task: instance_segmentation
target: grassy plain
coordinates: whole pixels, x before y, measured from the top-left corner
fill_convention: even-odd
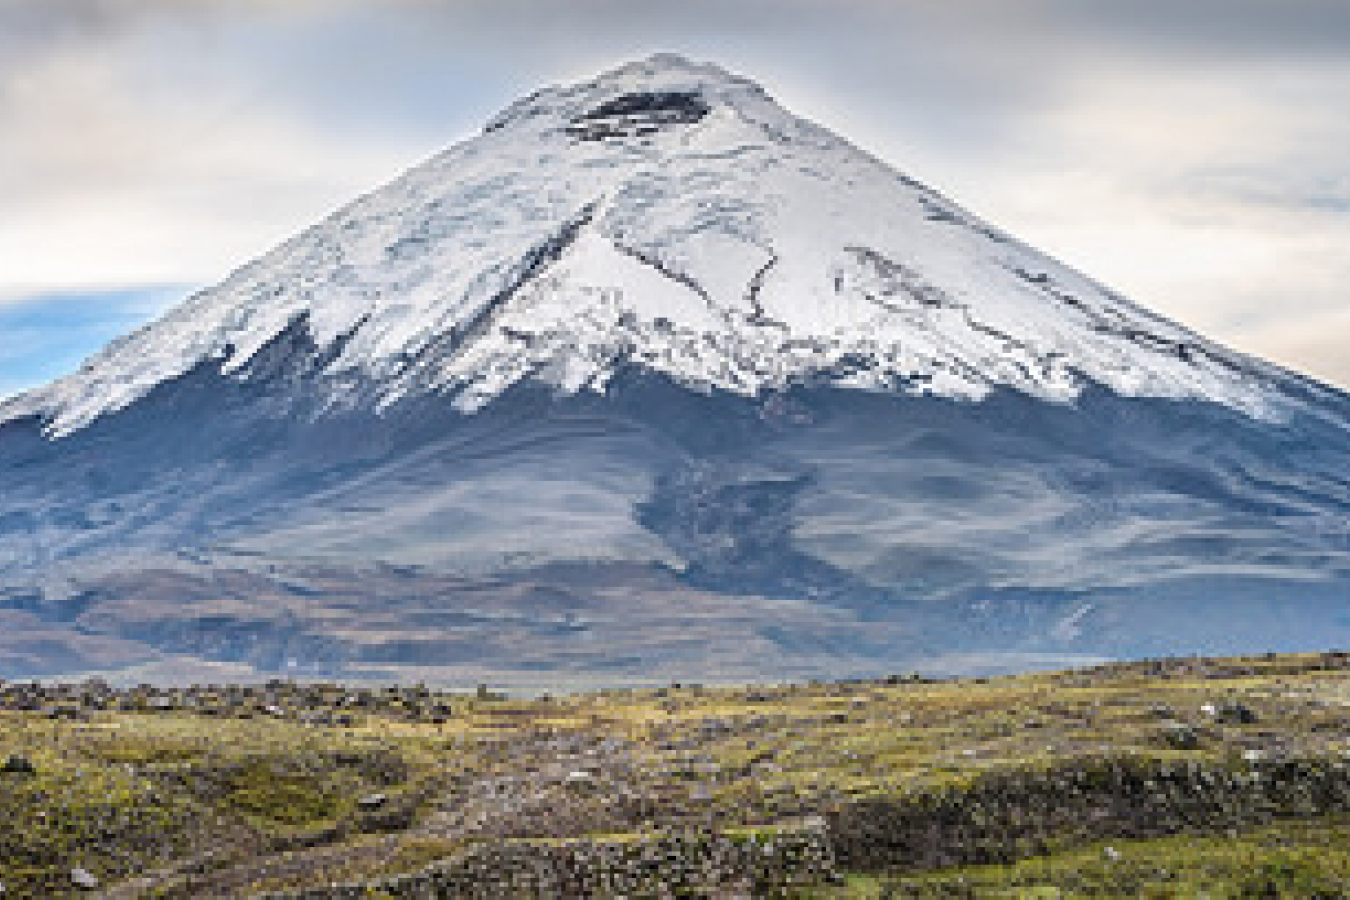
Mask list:
[[[523,700],[430,690],[274,683],[247,688],[199,687],[174,691],[18,685],[0,686],[0,766],[21,770],[0,773],[0,878],[6,898],[74,895],[73,870],[82,869],[99,882],[82,892],[112,897],[233,897],[412,871],[475,844],[604,836],[621,839],[701,829],[767,829],[874,800],[901,806],[957,796],[1012,772],[1070,772],[1111,759],[1234,773],[1286,760],[1339,761],[1350,749],[1350,657],[1332,654],[1154,661],[984,680],[926,682],[903,679],[849,683],[706,688],[687,685]],[[962,819],[943,855],[922,857],[900,853],[847,870],[858,855],[840,851],[844,880],[803,893],[811,897],[1299,897],[1350,896],[1350,808],[1321,793],[1241,821],[1189,821],[1147,836],[1076,828],[1013,841],[996,866],[962,858],[961,841],[978,842],[978,828]],[[999,807],[1006,823],[1022,815]]]

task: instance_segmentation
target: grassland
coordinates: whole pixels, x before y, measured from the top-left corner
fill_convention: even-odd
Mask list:
[[[115,691],[105,686],[0,685],[0,769],[0,845],[0,881],[9,897],[239,897],[408,872],[482,844],[597,838],[624,840],[695,831],[748,832],[820,815],[837,837],[842,880],[808,889],[802,897],[1284,897],[1350,896],[1350,778],[1341,759],[1350,751],[1350,656],[1326,655],[1156,661],[984,680],[927,682],[907,679],[742,688],[683,686],[527,699],[403,688],[292,684]],[[866,831],[888,817],[903,834],[894,841]],[[78,887],[76,869],[98,881]]]

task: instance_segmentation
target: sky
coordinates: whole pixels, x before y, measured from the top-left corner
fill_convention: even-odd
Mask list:
[[[0,0],[0,397],[76,368],[81,358],[342,205],[478,128],[493,114],[541,85],[581,79],[658,50],[713,61],[756,80],[789,109],[820,122],[994,223],[1148,306],[1234,347],[1350,388],[1350,84],[1350,2],[1343,0],[458,0]]]

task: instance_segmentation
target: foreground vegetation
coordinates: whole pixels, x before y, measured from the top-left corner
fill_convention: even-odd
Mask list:
[[[968,867],[925,876],[887,875],[851,875],[842,886],[801,893],[802,898],[890,898],[973,897],[1038,898],[1085,897],[1192,898],[1338,898],[1350,895],[1350,816],[1327,816],[1221,836],[1181,836],[1145,841],[1109,841],[1003,866]]]
[[[524,700],[488,694],[274,682],[260,686],[114,690],[98,682],[66,687],[0,684],[0,880],[6,897],[242,897],[343,883],[366,883],[370,895],[404,890],[393,877],[459,859],[516,867],[529,853],[572,872],[581,849],[598,859],[624,846],[673,848],[661,836],[719,835],[716,853],[729,861],[746,841],[787,846],[789,834],[816,829],[831,860],[813,856],[776,886],[770,870],[738,882],[734,871],[689,875],[688,893],[731,896],[779,892],[805,897],[1333,897],[1350,895],[1350,655],[1323,655],[1153,661],[995,679],[933,682],[914,679],[746,688],[678,686]],[[656,875],[629,892],[656,891]]]

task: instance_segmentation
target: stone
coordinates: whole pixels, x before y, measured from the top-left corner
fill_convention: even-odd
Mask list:
[[[1200,735],[1196,729],[1183,723],[1171,723],[1163,731],[1163,738],[1172,746],[1179,749],[1194,749],[1200,747]]]
[[[0,767],[0,772],[11,774],[36,774],[36,769],[33,763],[26,757],[19,755],[11,755],[6,761],[3,767]]]
[[[92,890],[98,888],[100,883],[98,878],[83,868],[76,867],[72,869],[70,875],[72,883],[78,888],[85,890]]]
[[[357,805],[359,809],[366,812],[370,812],[378,810],[384,807],[388,801],[388,795],[381,793],[376,793],[367,795],[358,798]]]
[[[1225,724],[1253,724],[1257,722],[1258,718],[1255,712],[1240,702],[1227,702],[1218,705],[1208,704],[1204,708],[1214,721]]]

